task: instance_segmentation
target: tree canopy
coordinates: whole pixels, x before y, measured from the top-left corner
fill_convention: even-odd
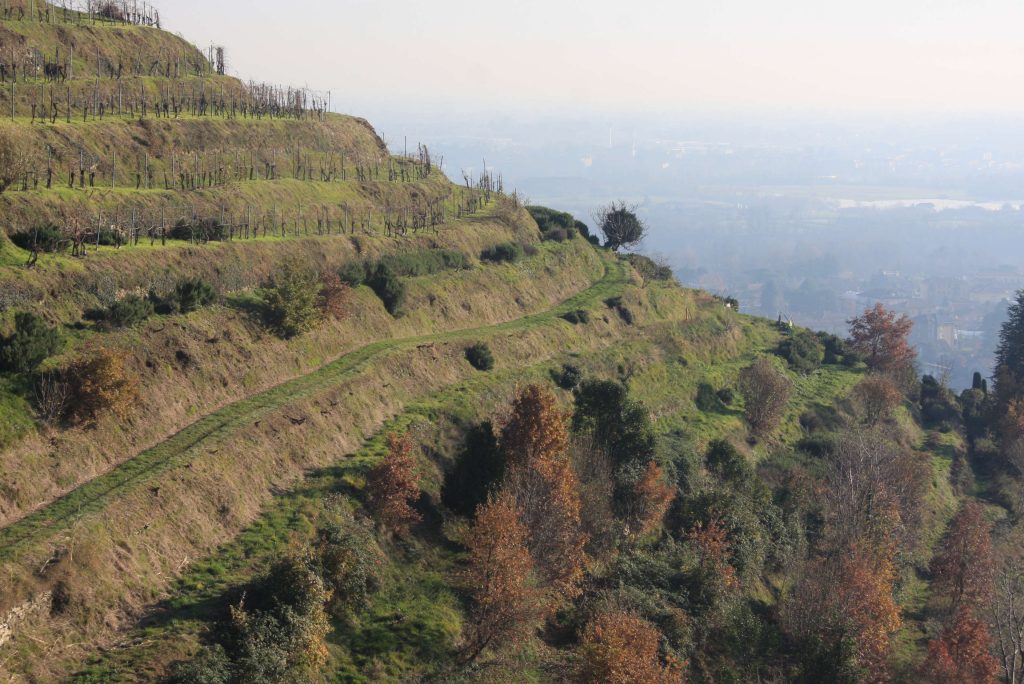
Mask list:
[[[598,210],[595,216],[595,220],[605,237],[605,246],[613,250],[632,247],[640,243],[646,235],[646,226],[636,214],[636,207],[621,201],[616,201]]]

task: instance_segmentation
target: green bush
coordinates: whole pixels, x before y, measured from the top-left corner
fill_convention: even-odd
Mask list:
[[[736,484],[745,481],[753,476],[753,471],[746,459],[730,442],[723,440],[715,440],[709,444],[705,457],[708,470],[717,475],[725,481]]]
[[[176,285],[173,291],[159,301],[156,308],[159,313],[190,313],[213,303],[216,299],[216,293],[211,285],[198,277],[181,281]]]
[[[595,446],[605,452],[612,463],[616,507],[620,514],[625,514],[634,498],[634,488],[651,460],[656,459],[656,438],[648,411],[641,403],[629,398],[627,387],[611,380],[584,380],[575,392],[575,407],[572,423],[573,432],[592,437]]]
[[[318,530],[317,556],[319,563],[319,572],[331,593],[331,607],[335,615],[342,616],[365,607],[370,596],[379,588],[380,582],[378,571],[380,564],[380,553],[369,530],[352,522],[347,524],[329,523]]]
[[[199,242],[222,241],[227,238],[227,229],[219,220],[212,218],[208,219],[197,219],[193,221],[179,220],[172,229],[169,235],[172,239]]]
[[[641,276],[646,280],[667,281],[671,281],[674,276],[671,268],[666,265],[659,264],[650,258],[639,254],[627,254],[626,259]]]
[[[153,303],[147,299],[133,295],[130,295],[110,306],[105,315],[106,322],[111,326],[123,328],[135,326],[143,322],[154,314],[155,309]]]
[[[485,503],[489,494],[499,486],[505,474],[505,460],[496,440],[492,423],[487,421],[470,429],[467,433],[462,447],[456,457],[453,467],[446,473],[441,492],[442,502],[452,511],[463,516],[472,517],[479,506]]]
[[[353,261],[345,264],[338,270],[338,274],[341,281],[350,285],[356,287],[365,283],[368,276],[366,263]]]
[[[524,256],[524,249],[521,244],[509,242],[496,245],[483,251],[480,257],[482,261],[496,263],[500,263],[504,262],[513,263],[518,261]]]
[[[604,301],[605,305],[612,309],[614,309],[622,320],[628,325],[632,325],[634,322],[634,314],[624,303],[622,296],[615,296]]]
[[[164,684],[229,684],[232,680],[232,662],[221,645],[217,644],[210,647],[204,648],[191,660],[178,662],[173,665]]]
[[[561,243],[573,238],[575,233],[563,228],[554,228],[542,234],[542,240]]]
[[[29,251],[36,250],[49,253],[57,251],[64,238],[60,228],[53,224],[46,224],[25,232],[16,233],[10,236],[15,245]]]
[[[554,380],[559,387],[565,390],[573,390],[579,385],[583,378],[583,371],[577,366],[568,364],[564,364],[559,372],[553,372]]]
[[[697,393],[695,399],[695,403],[698,409],[705,413],[716,412],[724,408],[723,404],[712,386],[707,383],[701,383],[698,387]]]
[[[575,238],[578,233],[582,233],[585,237],[589,237],[589,230],[586,225],[579,222],[570,214],[539,206],[531,206],[526,208],[538,225],[543,240],[561,242]],[[578,228],[582,225],[583,231]]]
[[[469,258],[464,254],[454,250],[436,248],[427,250],[395,254],[383,257],[379,262],[401,277],[417,277],[435,274],[450,270],[463,270],[470,267]]]
[[[815,335],[807,331],[800,330],[791,334],[780,343],[778,350],[778,354],[787,361],[790,367],[795,371],[803,373],[809,373],[820,368],[825,355],[823,346]]]
[[[387,311],[394,316],[399,312],[404,301],[406,292],[405,285],[397,274],[385,263],[378,263],[366,283],[376,294],[381,300]]]
[[[322,319],[322,312],[319,306],[321,283],[316,272],[295,261],[288,261],[277,270],[264,294],[267,322],[286,338],[294,337],[315,327]]]
[[[0,370],[19,373],[27,373],[36,369],[41,363],[61,350],[62,342],[59,332],[39,317],[31,313],[23,312],[15,315],[15,329],[12,335],[0,339]]]
[[[478,342],[466,349],[465,354],[467,361],[476,369],[480,371],[488,371],[493,369],[494,365],[494,360],[493,355],[488,345],[484,342]]]
[[[586,324],[590,322],[589,312],[581,309],[568,312],[562,315],[562,318],[573,325],[582,324]]]
[[[717,392],[717,396],[724,406],[728,406],[732,404],[734,400],[734,393],[732,389],[728,388],[722,388]]]
[[[106,246],[119,246],[123,244],[122,237],[118,232],[108,229],[100,229],[96,242],[101,245]]]
[[[920,400],[922,421],[925,427],[937,428],[944,432],[949,432],[963,422],[962,408],[954,393],[943,385],[931,375],[924,375],[921,382],[921,396]]]

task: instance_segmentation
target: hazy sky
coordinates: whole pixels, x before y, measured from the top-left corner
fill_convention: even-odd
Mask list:
[[[333,91],[337,109],[352,109],[368,102],[481,109],[514,108],[596,109],[621,111],[729,109],[819,109],[849,111],[1024,112],[1024,3],[1020,0],[642,0],[514,0],[505,3],[452,0],[175,0],[161,3],[165,25],[201,46],[214,42],[226,45],[231,71],[239,76]]]

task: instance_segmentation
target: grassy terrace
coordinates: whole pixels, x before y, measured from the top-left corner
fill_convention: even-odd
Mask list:
[[[548,325],[565,325],[558,317],[567,311],[593,305],[619,292],[627,279],[624,266],[616,262],[609,264],[605,277],[592,287],[548,311],[489,327],[453,331],[441,334],[383,341],[368,345],[341,357],[315,372],[284,383],[258,395],[239,401],[206,416],[160,444],[144,452],[105,475],[88,482],[65,496],[0,531],[0,561],[14,561],[26,546],[42,541],[67,529],[81,517],[102,510],[108,501],[124,490],[142,486],[155,475],[186,462],[191,462],[230,438],[239,429],[299,399],[310,396],[348,377],[359,374],[372,362],[429,343],[491,338],[521,330]]]

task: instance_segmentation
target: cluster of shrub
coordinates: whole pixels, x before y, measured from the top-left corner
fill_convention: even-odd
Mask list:
[[[588,311],[581,309],[577,309],[565,313],[561,317],[568,322],[574,325],[586,324],[590,322],[590,315]]]
[[[698,389],[694,400],[698,409],[706,413],[724,412],[733,402],[735,398],[734,391],[728,387],[724,387],[716,391],[714,387],[710,384],[705,382],[698,385]]]
[[[44,224],[30,230],[12,234],[10,238],[15,245],[28,251],[48,253],[55,253],[65,248],[70,242],[58,226],[54,224]],[[109,229],[101,229],[95,243],[104,246],[118,246],[122,244],[120,235],[116,232]]]
[[[758,477],[748,458],[727,441],[713,441],[705,450],[697,451],[679,437],[656,437],[647,409],[629,396],[628,388],[619,382],[581,378],[581,370],[569,363],[552,373],[558,385],[575,388],[573,410],[568,420],[568,457],[575,475],[566,475],[566,486],[577,493],[587,556],[596,561],[585,567],[580,589],[557,612],[557,646],[574,648],[581,661],[591,667],[621,656],[623,678],[583,678],[578,681],[678,681],[672,678],[640,678],[638,671],[665,671],[668,664],[689,661],[699,681],[741,681],[744,664],[756,660],[759,667],[773,659],[781,636],[771,614],[745,598],[742,587],[767,573],[780,571],[803,541],[802,511],[792,513],[775,503],[772,490]],[[446,508],[459,515],[480,517],[516,479],[518,464],[515,435],[485,422],[471,429],[444,480],[441,496]],[[651,629],[660,647],[642,657],[650,661],[647,668],[627,654],[639,646],[637,634],[621,643],[595,640],[590,627],[606,610],[627,615]],[[531,436],[539,446],[558,439],[558,428]],[[549,520],[524,517],[543,531]],[[533,634],[552,635],[552,630],[534,629]],[[513,412],[513,425],[521,407],[518,399]],[[538,556],[535,569],[549,562]],[[525,610],[508,614],[513,621]]]
[[[27,312],[20,312],[15,314],[13,332],[0,338],[0,371],[20,376],[26,393],[30,395],[41,418],[50,424],[91,422],[107,410],[122,417],[127,415],[138,394],[139,378],[131,369],[126,353],[98,345],[87,345],[82,354],[65,367],[41,370],[45,362],[63,351],[65,342],[60,330],[37,315]],[[128,295],[105,308],[85,312],[85,318],[96,322],[106,328],[124,328],[138,325],[156,313],[166,314],[187,313],[215,302],[216,294],[209,284],[200,279],[187,279],[179,282],[170,292],[160,295],[151,291],[148,296]]]
[[[674,277],[671,267],[663,263],[658,263],[652,259],[646,256],[638,254],[628,254],[624,257],[645,280],[666,281],[672,281]]]
[[[59,330],[32,313],[22,312],[15,315],[14,330],[10,335],[0,337],[0,371],[20,376],[31,389],[36,408],[43,419],[52,425],[67,420],[82,422],[95,420],[101,412],[110,411],[125,416],[138,394],[138,377],[129,369],[125,353],[101,347],[90,347],[69,365],[58,369],[40,370],[44,362],[62,351],[65,344]]]
[[[596,246],[600,246],[600,238],[596,235],[592,235],[588,226],[584,223],[577,220],[570,214],[539,206],[528,206],[527,210],[539,226],[542,239],[546,241],[564,242],[579,236],[589,241]]]
[[[467,360],[476,370],[483,371],[489,371],[493,369],[495,362],[492,352],[486,342],[477,342],[465,349],[465,355]]]
[[[468,257],[463,253],[453,250],[437,248],[389,255],[375,261],[351,262],[346,264],[340,269],[338,274],[342,282],[354,287],[365,285],[371,288],[380,299],[389,313],[396,315],[400,312],[406,296],[406,289],[402,278],[418,277],[437,274],[446,271],[467,269],[471,267]]]
[[[155,314],[167,315],[187,314],[214,303],[217,299],[217,295],[212,285],[200,278],[190,278],[179,281],[171,291],[160,295],[152,289],[146,297],[130,294],[102,309],[87,311],[84,317],[110,328],[129,328],[140,324]]]
[[[856,351],[842,338],[833,334],[822,332],[815,333],[807,330],[791,328],[783,323],[782,328],[786,334],[775,352],[787,362],[792,370],[801,373],[811,373],[824,365],[843,365],[847,367],[855,367],[863,361]]]
[[[480,261],[491,263],[515,263],[521,260],[525,256],[534,256],[539,252],[534,245],[515,242],[506,242],[497,244],[482,251],[480,257]]]
[[[220,682],[263,682],[316,681],[327,658],[326,637],[331,630],[331,619],[346,621],[379,589],[380,579],[378,575],[382,554],[367,526],[349,520],[329,522],[317,531],[315,542],[307,551],[291,555],[278,562],[266,573],[232,598],[224,616],[208,635],[208,642],[193,659],[176,663],[166,681],[170,684],[190,684]]]

